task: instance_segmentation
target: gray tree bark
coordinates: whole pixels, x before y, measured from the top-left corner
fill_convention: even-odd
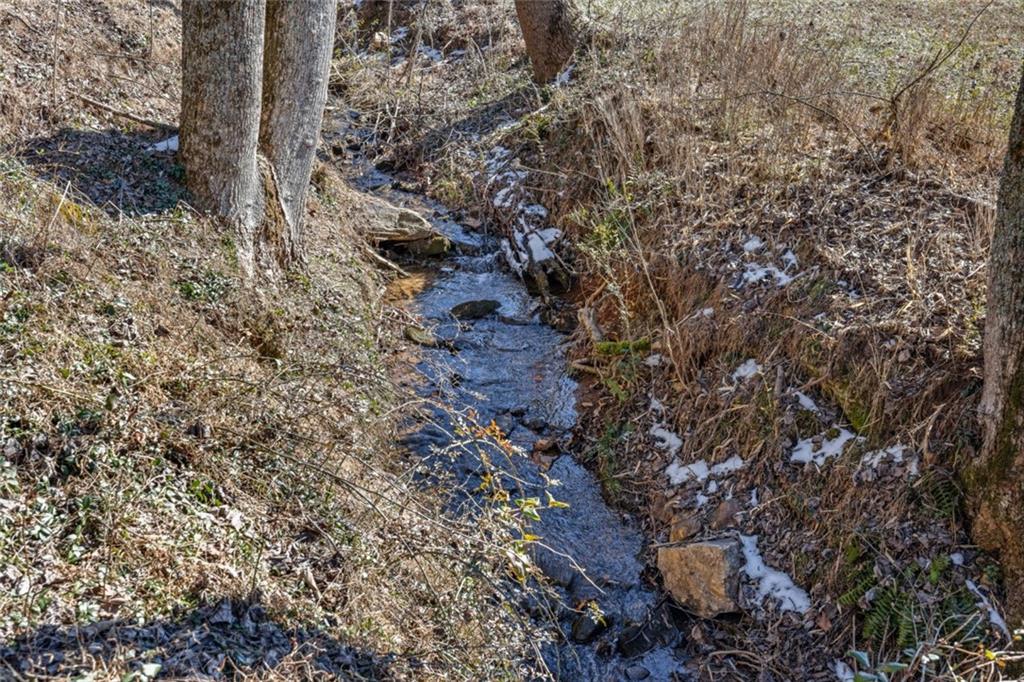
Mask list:
[[[199,208],[225,218],[237,232],[239,261],[246,274],[251,275],[254,269],[257,232],[262,224],[264,195],[257,158],[263,61],[265,0],[182,0],[182,99],[180,133],[181,155],[186,171],[186,184]]]
[[[555,79],[571,60],[579,41],[581,20],[572,0],[515,0],[515,6],[536,82],[545,83]]]
[[[301,260],[303,255],[302,225],[305,213],[305,203],[326,100],[336,20],[336,0],[269,0],[267,6],[262,112],[260,128],[260,150],[267,159],[274,174],[283,222],[278,260],[285,264]]]
[[[998,199],[996,223],[991,248],[984,350],[984,386],[980,410],[984,439],[981,456],[968,470],[966,478],[974,539],[981,547],[999,553],[1006,578],[1010,612],[1017,619],[1024,619],[1024,76],[1022,72]]]
[[[183,0],[183,90],[180,137],[187,184],[198,207],[224,218],[236,233],[240,267],[248,277],[259,271],[273,279],[283,269],[302,258],[305,204],[326,98],[335,23],[335,2],[329,0],[208,0]]]

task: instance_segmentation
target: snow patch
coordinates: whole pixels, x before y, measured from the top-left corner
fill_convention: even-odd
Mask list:
[[[721,476],[730,474],[744,467],[746,462],[738,455],[734,455],[720,463],[715,465],[710,468],[710,474],[714,476]]]
[[[843,427],[835,438],[830,439],[826,438],[822,440],[820,447],[815,446],[814,439],[810,438],[799,441],[791,452],[790,462],[806,464],[813,461],[816,465],[821,466],[829,459],[841,454],[845,446],[849,441],[862,439]]]
[[[160,152],[177,152],[179,148],[179,135],[174,135],[166,139],[151,145],[147,147],[147,151]]]
[[[571,64],[557,76],[554,82],[554,85],[560,87],[566,85],[570,81],[574,68],[575,64]]]
[[[976,606],[987,610],[990,622],[1002,632],[1008,639],[1012,641],[1012,636],[1004,619],[987,598],[980,590],[974,582],[968,579],[965,584],[971,592],[980,599]]]
[[[791,250],[787,250],[782,254],[781,259],[784,265],[784,270],[788,271],[792,267],[798,267],[798,261],[796,256]]]
[[[663,356],[659,354],[652,354],[643,361],[646,366],[651,367],[655,367],[659,366],[663,364]]]
[[[892,461],[895,464],[902,464],[906,459],[908,462],[908,471],[911,477],[916,477],[919,472],[919,459],[915,456],[908,459],[904,456],[908,448],[900,444],[897,444],[884,449],[871,452],[864,455],[861,460],[861,466],[866,468],[877,469],[880,464],[887,459]]]
[[[798,400],[798,403],[802,409],[816,413],[820,413],[820,409],[812,399],[802,392],[798,391],[795,394]]]
[[[680,485],[688,480],[693,479],[702,483],[707,480],[710,470],[705,460],[700,460],[688,465],[683,465],[677,460],[671,463],[666,469],[665,472],[668,476],[672,485]]]
[[[751,253],[758,251],[764,247],[764,242],[759,236],[755,235],[749,238],[743,245],[744,252]]]
[[[747,263],[740,284],[751,284],[759,282],[768,277],[773,278],[777,286],[782,287],[787,285],[793,281],[793,277],[773,265],[763,266],[757,263]]]
[[[762,603],[766,597],[771,597],[777,601],[780,611],[795,611],[802,614],[807,612],[811,605],[808,594],[796,585],[788,575],[766,565],[758,551],[757,546],[758,536],[740,535],[744,558],[746,562],[743,570],[748,577],[757,582],[757,592],[758,602]]]
[[[444,60],[444,55],[438,49],[424,45],[420,45],[418,49],[419,54],[434,62],[440,62]]]
[[[658,442],[656,444],[659,448],[668,450],[670,455],[674,456],[682,446],[682,440],[678,435],[671,431],[661,424],[657,424],[651,428],[650,434],[656,438]]]
[[[748,379],[761,370],[760,366],[752,357],[740,365],[732,372],[731,377],[734,381]]]
[[[836,660],[833,665],[833,669],[839,682],[853,682],[855,679],[855,673],[846,663],[840,660]]]

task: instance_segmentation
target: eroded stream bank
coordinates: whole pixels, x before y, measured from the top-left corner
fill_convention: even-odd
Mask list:
[[[497,485],[505,487],[513,504],[539,503],[538,517],[525,530],[540,539],[530,545],[531,556],[552,586],[546,599],[537,591],[523,592],[523,603],[509,605],[528,612],[552,635],[542,648],[545,662],[557,680],[666,680],[686,677],[681,630],[687,617],[646,581],[641,555],[647,540],[634,520],[607,506],[595,477],[578,462],[572,451],[572,431],[577,421],[576,382],[568,375],[563,335],[542,321],[541,304],[502,263],[498,238],[463,226],[442,206],[422,196],[399,188],[398,182],[356,158],[354,184],[394,204],[415,210],[451,241],[450,253],[438,261],[427,286],[408,305],[424,326],[414,388],[427,405],[405,438],[404,446],[423,459],[426,480],[443,486],[451,497],[453,513],[475,515]],[[465,435],[479,426],[476,437]]]

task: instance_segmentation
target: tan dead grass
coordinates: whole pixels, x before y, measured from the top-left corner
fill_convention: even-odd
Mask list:
[[[357,85],[364,73],[392,85],[397,71],[365,58],[341,81],[386,122],[380,158],[407,168],[418,166],[432,188],[491,218],[468,179],[481,152],[501,142],[536,170],[529,181],[569,237],[567,250],[579,275],[579,294],[607,339],[649,342],[672,362],[652,370],[637,356],[599,353],[587,330],[577,331],[576,363],[589,377],[586,430],[610,493],[631,507],[650,510],[654,536],[693,503],[694,489],[665,490],[666,455],[653,447],[647,432],[651,395],[668,406],[668,425],[684,438],[679,460],[716,462],[738,453],[749,465],[731,481],[730,493],[745,494],[756,485],[761,502],[741,518],[744,532],[758,532],[767,560],[810,589],[816,608],[803,628],[791,621],[702,623],[697,650],[751,650],[756,657],[705,658],[708,678],[732,672],[820,675],[854,643],[883,661],[902,655],[892,632],[864,637],[863,620],[872,607],[840,600],[870,570],[881,588],[924,595],[912,605],[917,652],[905,659],[919,675],[924,651],[937,652],[946,665],[981,680],[1000,676],[998,664],[952,651],[942,609],[963,607],[965,576],[998,593],[998,568],[971,550],[959,512],[956,473],[978,445],[975,418],[988,234],[992,223],[992,197],[1020,55],[1007,47],[1022,18],[1011,3],[939,3],[927,6],[853,1],[833,3],[755,2],[607,3],[596,21],[603,29],[568,89],[537,91],[528,84],[514,33],[487,51],[492,70],[474,61],[424,67],[411,75],[403,92],[417,94],[415,110],[400,109]],[[794,441],[827,433],[834,423],[852,426],[866,438],[825,468],[797,469],[786,461]],[[898,467],[869,480],[859,465],[860,454],[899,442],[922,460],[918,479]],[[788,286],[738,282],[751,262],[776,265],[787,248],[798,259]],[[916,565],[938,566],[958,550],[970,561],[922,587]],[[735,388],[727,377],[746,358],[757,358],[763,374]],[[798,408],[793,388],[813,395],[824,410],[817,415]],[[741,247],[754,234],[768,245],[754,256]],[[480,27],[459,18],[451,30],[469,34]],[[482,73],[491,97],[481,102],[468,94],[480,92]]]

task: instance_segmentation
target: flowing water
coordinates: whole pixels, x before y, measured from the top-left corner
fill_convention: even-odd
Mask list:
[[[544,510],[529,531],[543,538],[532,557],[560,595],[560,604],[545,621],[560,632],[544,651],[545,662],[558,680],[687,679],[680,650],[682,615],[658,591],[644,584],[641,556],[646,540],[634,521],[606,505],[597,480],[572,455],[553,446],[548,460],[527,456],[542,438],[547,443],[567,443],[577,419],[576,384],[567,371],[563,335],[541,321],[539,302],[528,293],[523,283],[502,267],[498,239],[462,227],[443,207],[417,194],[396,189],[392,178],[366,165],[354,184],[394,203],[418,210],[455,244],[452,253],[438,262],[436,275],[410,306],[440,343],[434,347],[424,347],[416,370],[422,377],[417,389],[435,405],[405,439],[405,445],[451,483],[453,512],[473,515],[480,501],[473,495],[487,471],[480,452],[502,465],[520,497],[547,499],[546,492],[569,507]],[[470,414],[476,424],[497,424],[519,453],[477,442],[468,446],[455,436],[457,416]],[[475,319],[455,319],[452,308],[475,301]],[[604,616],[595,620],[586,604],[596,606]]]

